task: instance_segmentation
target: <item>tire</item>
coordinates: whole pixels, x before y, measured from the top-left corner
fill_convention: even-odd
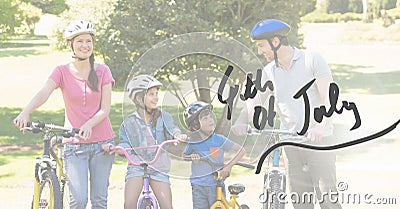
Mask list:
[[[46,169],[41,173],[42,179],[40,183],[39,204],[38,208],[41,209],[62,209],[62,205],[60,187],[57,177],[54,171],[50,169]],[[34,208],[33,203],[32,204],[32,208]]]
[[[70,207],[70,192],[68,184],[67,178],[63,179],[62,179],[60,184],[61,188],[61,192],[62,202],[63,209],[69,209]]]
[[[243,209],[249,209],[249,206],[248,206],[244,204],[242,204],[241,207]]]
[[[269,172],[268,172],[267,176],[264,179],[264,188],[268,188],[269,189],[264,189],[264,193],[265,193],[267,199],[263,203],[263,209],[284,209],[285,207],[285,202],[282,202],[280,198],[279,199],[279,194],[281,194],[285,193],[286,189],[286,175],[283,173],[277,170],[273,170]],[[268,183],[268,179],[270,180]]]
[[[139,208],[142,209],[153,209],[155,208],[154,204],[155,205],[151,199],[150,198],[147,198],[143,199],[143,200]]]

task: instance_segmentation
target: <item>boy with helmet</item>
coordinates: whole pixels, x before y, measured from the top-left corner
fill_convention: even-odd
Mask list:
[[[223,179],[227,178],[230,174],[232,166],[242,158],[245,153],[245,151],[243,147],[221,135],[215,133],[215,121],[212,109],[212,104],[199,101],[190,104],[184,111],[185,122],[192,134],[190,140],[183,153],[183,157],[193,160],[191,168],[192,173],[190,179],[192,187],[192,191],[193,209],[208,209],[216,200],[216,182],[212,173],[217,170],[220,170],[222,180]],[[231,159],[224,167],[224,153],[231,150],[237,153],[233,159]]]
[[[159,88],[163,85],[156,79],[149,75],[142,74],[135,77],[127,84],[127,92],[129,97],[135,105],[137,109],[131,114],[126,117],[120,127],[120,136],[121,140],[119,146],[126,148],[143,147],[161,143],[169,138],[173,138],[186,140],[186,135],[181,133],[178,127],[174,124],[172,116],[168,113],[157,108],[158,98],[158,94]],[[159,203],[161,208],[172,209],[172,197],[168,173],[170,169],[170,159],[166,152],[163,152],[157,162],[148,168],[150,176],[150,185]],[[125,199],[124,208],[128,209],[136,208],[137,202],[142,190],[144,172],[143,167],[128,165],[125,186]],[[148,160],[154,159],[154,150],[144,150],[142,151],[136,151],[131,153],[132,159],[137,161],[141,158]]]
[[[280,128],[287,130],[299,132],[302,128],[305,120],[305,113],[304,102],[301,98],[296,100],[293,96],[308,83],[314,79],[316,80],[307,91],[309,102],[311,108],[318,107],[322,105],[328,106],[329,102],[329,87],[331,82],[333,82],[332,75],[329,67],[325,60],[318,54],[313,52],[298,49],[289,45],[287,35],[290,30],[290,26],[281,20],[271,19],[267,19],[257,23],[251,31],[251,38],[256,41],[259,55],[264,55],[269,63],[264,67],[263,71],[268,79],[272,81],[274,88],[274,94],[277,110],[280,117]],[[335,153],[322,153],[290,147],[284,147],[285,151],[289,176],[289,181],[292,192],[296,192],[299,196],[304,198],[304,193],[311,192],[316,192],[319,198],[323,197],[325,200],[320,203],[321,208],[342,208],[339,204],[328,200],[327,195],[321,196],[321,194],[327,194],[337,192],[336,187]],[[306,136],[312,143],[319,144],[332,143],[330,137],[333,132],[333,127],[329,119],[325,118],[321,123],[317,123],[312,119]],[[245,135],[249,127],[247,123],[252,119],[247,115],[253,115],[253,108],[243,109],[243,110],[232,128],[233,133],[237,135]],[[301,199],[300,203],[293,203],[295,208],[314,208],[313,204]],[[262,101],[269,95],[262,95]],[[309,118],[314,118],[312,110]]]
[[[111,72],[107,65],[94,63],[93,44],[96,31],[91,23],[83,20],[78,21],[73,21],[66,29],[64,35],[74,54],[74,61],[56,67],[43,87],[30,102],[27,106],[14,120],[14,124],[19,127],[25,127],[29,119],[29,114],[46,102],[49,97],[56,88],[60,88],[63,96],[65,107],[65,126],[81,129],[77,138],[78,143],[70,144],[65,144],[65,165],[71,197],[70,208],[77,209],[85,209],[88,201],[88,188],[90,183],[90,197],[92,208],[107,208],[107,199],[108,193],[109,177],[114,157],[113,155],[104,154],[100,149],[101,145],[113,143],[114,134],[109,117],[111,102],[111,95],[114,82]]]

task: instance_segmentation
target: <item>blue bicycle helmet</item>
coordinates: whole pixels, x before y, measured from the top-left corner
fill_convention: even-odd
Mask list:
[[[274,53],[275,66],[279,66],[278,61],[277,52],[280,47],[281,47],[281,43],[279,43],[279,45],[275,47],[272,42],[273,37],[286,37],[290,30],[290,26],[286,23],[282,21],[275,19],[267,19],[259,22],[254,26],[251,32],[251,38],[254,40],[267,40],[270,46]]]
[[[287,36],[290,30],[290,26],[286,23],[282,21],[275,19],[267,19],[259,22],[254,26],[251,32],[251,36],[253,40],[267,40],[274,37],[278,35],[281,36]]]

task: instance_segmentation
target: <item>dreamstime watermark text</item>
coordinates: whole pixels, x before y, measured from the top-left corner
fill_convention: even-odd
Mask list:
[[[345,182],[339,182],[337,186],[337,190],[335,191],[330,190],[326,192],[317,193],[315,192],[305,192],[301,194],[294,192],[287,193],[283,192],[274,193],[268,190],[268,188],[264,190],[263,194],[260,195],[260,202],[264,203],[268,202],[269,203],[287,204],[290,202],[293,204],[319,204],[328,203],[345,205],[346,204],[363,205],[361,204],[372,205],[395,205],[400,204],[400,200],[399,197],[387,196],[380,196],[369,193],[364,193],[352,192],[348,191],[348,184]]]

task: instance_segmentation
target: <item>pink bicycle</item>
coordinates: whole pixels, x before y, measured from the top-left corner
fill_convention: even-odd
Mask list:
[[[149,185],[150,176],[148,172],[148,166],[154,164],[158,159],[163,149],[162,148],[168,144],[172,144],[177,145],[179,142],[179,140],[167,140],[158,145],[147,146],[145,147],[125,148],[118,146],[110,145],[109,148],[110,151],[119,151],[123,153],[128,161],[129,165],[140,166],[144,168],[144,174],[143,178],[144,182],[142,195],[139,198],[137,206],[138,209],[158,209],[159,207],[158,202],[154,194],[150,190],[150,183]],[[155,156],[151,161],[146,161],[142,159],[140,162],[134,162],[128,152],[129,151],[145,150],[143,149],[157,149]]]

